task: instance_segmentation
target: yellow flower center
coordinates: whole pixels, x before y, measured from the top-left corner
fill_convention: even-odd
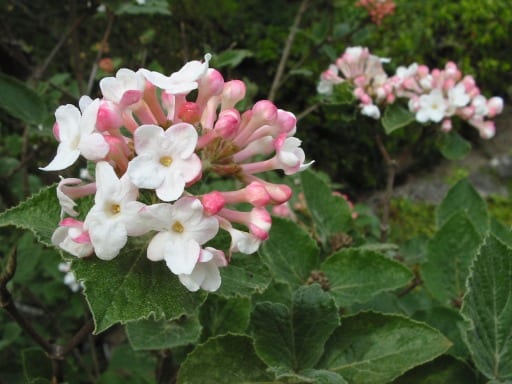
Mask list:
[[[178,221],[176,221],[171,227],[173,231],[179,233],[183,233],[184,229],[185,229],[182,224]]]
[[[121,209],[121,206],[118,204],[112,204],[110,208],[110,210],[112,214],[116,214],[120,213]]]
[[[159,161],[163,166],[168,167],[172,164],[173,160],[170,156],[162,156]]]

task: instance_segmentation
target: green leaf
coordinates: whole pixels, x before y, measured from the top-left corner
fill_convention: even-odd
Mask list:
[[[398,315],[390,315],[368,312],[342,318],[342,325],[336,329],[327,342],[325,348],[325,352],[317,367],[338,373],[351,383],[380,384],[388,382],[414,367],[431,360],[445,352],[450,346],[450,342],[436,330],[423,323],[420,323]]]
[[[211,338],[205,343],[198,346],[187,356],[178,373],[177,384],[194,384],[199,383],[226,384],[241,383],[248,384],[255,383],[272,382],[272,378],[266,371],[266,367],[256,355],[250,338],[246,336],[234,335],[226,335],[218,337]]]
[[[249,57],[253,56],[253,54],[250,50],[244,49],[228,49],[214,56],[212,61],[215,68],[220,68],[225,67],[234,68],[238,66],[243,60]]]
[[[84,292],[93,316],[95,325],[95,333],[101,332],[118,322],[123,323],[149,318],[152,314],[158,320],[162,318],[170,320],[193,313],[205,299],[206,295],[201,292],[189,292],[181,284],[176,276],[172,274],[163,262],[153,262],[147,259],[146,254],[147,243],[142,238],[130,239],[119,255],[112,260],[106,261],[95,258],[77,259],[73,261],[72,268],[78,279],[83,281],[85,286]]]
[[[192,344],[198,341],[201,333],[201,325],[197,317],[183,316],[174,320],[167,320],[163,319],[159,320],[150,319],[127,323],[126,327],[127,335],[131,345],[134,350],[153,350],[173,348]]]
[[[476,376],[466,364],[450,356],[443,355],[433,361],[417,367],[409,371],[394,381],[393,384],[439,384],[443,383],[456,384],[477,384]]]
[[[488,378],[503,382],[512,381],[512,253],[512,249],[497,238],[490,235],[480,249],[474,261],[467,283],[468,290],[463,302],[461,313],[467,321],[464,337],[477,368]]]
[[[441,139],[438,145],[440,151],[444,157],[450,160],[458,160],[464,158],[468,154],[471,149],[471,143],[463,138],[456,132],[450,131],[452,132],[442,133]]]
[[[156,360],[155,356],[144,352],[139,352],[133,351],[128,344],[124,344],[114,347],[107,371],[103,372],[97,384],[152,384],[156,382],[155,373]]]
[[[322,98],[322,100],[325,104],[333,106],[346,105],[355,103],[356,99],[353,93],[354,87],[348,82],[345,82],[338,84],[333,87],[332,94]],[[321,50],[327,51],[329,50],[328,46],[324,45]]]
[[[10,76],[0,73],[0,108],[4,109],[9,114],[29,124],[39,124],[44,120],[46,111],[44,101],[35,91],[28,87],[22,82]]]
[[[297,224],[285,219],[274,217],[273,223],[270,233],[269,239],[264,242],[259,252],[261,258],[276,280],[282,282],[290,284],[293,287],[297,287],[305,283],[312,270],[318,266],[319,262],[319,250],[317,244],[304,229],[300,228]]]
[[[441,332],[451,341],[453,345],[447,353],[451,354],[451,355],[462,359],[466,359],[469,353],[461,337],[460,327],[463,323],[463,319],[460,314],[459,311],[448,307],[431,307],[427,309],[418,311],[413,314],[413,319],[424,322],[439,330]]]
[[[385,109],[384,113],[382,117],[381,122],[387,135],[391,134],[394,131],[407,125],[416,120],[413,113],[401,106],[397,104],[389,104]]]
[[[345,233],[350,229],[350,224],[352,220],[350,210],[347,201],[341,196],[333,195],[330,187],[316,174],[312,170],[308,170],[301,173],[301,181],[305,199],[316,229],[316,233],[326,249],[330,249],[331,245],[330,243],[338,234]]]
[[[245,255],[237,253],[232,258],[228,267],[220,269],[222,281],[220,289],[216,291],[216,295],[227,297],[243,296],[248,297],[255,293],[262,292],[267,288],[271,280],[270,274],[268,270],[257,255]]]
[[[310,369],[300,372],[301,376],[308,378],[312,380],[311,382],[317,384],[349,384],[343,377],[336,373],[331,371],[323,370]]]
[[[297,372],[304,369],[313,368],[323,352],[325,342],[333,331],[339,324],[339,318],[335,304],[331,297],[316,284],[311,286],[303,286],[296,291],[293,296],[291,308],[279,303],[263,302],[256,305],[251,318],[255,349],[259,357],[276,371],[283,373],[290,372]]]
[[[33,347],[26,349],[21,352],[21,357],[26,383],[45,383],[41,380],[48,380],[45,382],[50,383],[48,379],[52,377],[52,373],[51,362],[50,360],[42,349]]]
[[[469,272],[469,267],[482,241],[482,237],[476,230],[472,223],[464,212],[459,212],[447,220],[428,245],[427,254],[428,261],[423,266],[421,272],[425,285],[435,298],[443,304],[450,305],[460,303],[466,287],[465,282]]]
[[[407,268],[401,264],[388,258],[377,252],[360,249],[347,249],[331,255],[322,265],[321,269],[328,279],[330,288],[329,291],[333,296],[338,306],[345,307],[357,302],[364,302],[381,292],[398,288],[407,284],[413,277],[412,272]]]
[[[245,297],[238,297],[226,299],[215,295],[209,295],[207,299],[200,308],[200,320],[204,327],[202,338],[204,339],[208,337],[230,333],[243,334],[247,329],[249,322],[251,306],[251,302],[249,298]]]
[[[480,234],[485,234],[489,227],[489,221],[486,203],[472,186],[467,179],[462,179],[448,191],[447,195],[440,204],[437,210],[437,225],[439,229],[451,216],[462,211],[466,213],[469,219]]]
[[[33,232],[37,239],[45,245],[51,246],[51,237],[60,220],[60,213],[61,209],[56,196],[56,186],[51,186],[41,190],[40,192],[15,207],[0,213],[0,227],[12,225],[13,226]]]
[[[146,0],[143,4],[139,4],[127,3],[121,4],[115,12],[118,15],[171,15],[168,2],[165,0]]]

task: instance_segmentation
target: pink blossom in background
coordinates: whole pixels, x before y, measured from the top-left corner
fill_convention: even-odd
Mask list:
[[[354,4],[357,6],[363,7],[366,9],[372,20],[375,24],[380,25],[383,19],[393,13],[397,5],[391,0],[359,0]]]

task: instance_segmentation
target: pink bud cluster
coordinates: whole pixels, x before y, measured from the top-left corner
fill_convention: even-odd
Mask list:
[[[404,99],[408,104],[409,110],[414,114],[417,121],[421,123],[435,122],[440,123],[443,131],[450,131],[452,127],[452,117],[457,116],[467,122],[478,130],[482,138],[492,138],[495,133],[495,126],[493,121],[489,120],[503,111],[503,100],[499,97],[484,98],[471,75],[463,75],[454,62],[448,62],[443,69],[430,69],[424,65],[413,64],[407,67],[401,66],[397,68],[395,75],[388,77],[381,64],[388,60],[371,55],[367,47],[349,47],[341,57],[322,74],[317,89],[318,93],[325,95],[331,94],[334,86],[343,82],[349,82],[354,88],[353,94],[359,101],[362,114],[378,120],[381,116],[380,107],[394,103],[398,99]]]
[[[386,16],[390,15],[394,12],[396,5],[393,0],[358,0],[355,5],[363,7],[366,9],[372,20],[375,24],[380,25],[382,21]]]
[[[80,110],[71,104],[57,108],[54,133],[59,143],[56,157],[42,170],[57,171],[71,166],[80,156],[96,164],[94,181],[88,182],[73,178],[62,179],[57,188],[57,195],[64,216],[52,237],[53,243],[76,257],[85,257],[94,254],[105,261],[117,257],[129,237],[151,234],[146,256],[153,261],[163,261],[187,289],[215,291],[221,285],[219,268],[227,265],[232,252],[253,253],[269,235],[271,220],[268,208],[286,203],[291,197],[291,190],[287,185],[270,183],[259,175],[270,170],[282,170],[287,176],[307,168],[300,140],[295,137],[296,119],[292,113],[277,108],[270,100],[257,101],[251,109],[241,112],[234,106],[245,97],[246,87],[241,80],[225,81],[219,71],[208,67],[210,55],[206,55],[204,61],[192,61],[170,76],[144,69],[135,72],[128,69],[120,69],[115,76],[102,79],[100,83],[102,99],[80,98]],[[235,179],[240,186],[237,190],[211,190],[206,193],[193,193],[199,183],[203,191],[211,174]],[[206,244],[217,235],[220,228],[232,236],[228,255]],[[94,195],[94,204],[81,221],[77,219],[76,199]]]

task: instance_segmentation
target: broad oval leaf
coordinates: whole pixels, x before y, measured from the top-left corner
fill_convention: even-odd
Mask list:
[[[158,320],[164,318],[169,320],[194,313],[204,300],[206,296],[203,292],[189,292],[181,284],[176,276],[172,274],[163,262],[152,262],[146,258],[146,244],[142,238],[130,239],[117,257],[109,261],[104,261],[94,257],[74,260],[72,266],[78,280],[84,281],[84,292],[95,322],[95,333],[99,333],[117,323],[124,323],[143,319],[147,319],[151,316]]]
[[[446,305],[459,305],[465,291],[465,284],[466,278],[469,272],[469,267],[482,241],[482,237],[476,230],[469,218],[464,212],[460,212],[449,218],[428,244],[427,255],[427,261],[423,266],[421,272],[422,277],[427,288],[437,300]]]
[[[471,143],[463,138],[456,132],[451,131],[446,133],[441,133],[441,139],[438,145],[439,149],[443,156],[450,160],[458,160],[464,158],[468,154],[471,149]]]
[[[177,384],[184,384],[209,383],[224,384],[243,383],[247,384],[256,383],[272,382],[272,376],[266,372],[266,366],[255,354],[251,339],[247,336],[235,335],[225,335],[219,337],[211,338],[205,343],[197,346],[187,357],[183,364],[182,364],[178,373]]]
[[[325,342],[339,323],[338,311],[332,298],[316,284],[311,286],[303,286],[294,293],[292,300],[292,304],[290,308],[280,303],[263,302],[256,305],[251,318],[255,349],[261,359],[277,372],[286,373],[291,373],[306,369],[313,368],[323,352]]]
[[[274,217],[269,238],[262,246],[259,252],[261,258],[272,274],[276,281],[287,283],[293,287],[297,287],[305,283],[312,270],[318,267],[319,263],[319,249],[316,243],[304,229],[300,228],[297,224],[285,219]]]
[[[489,227],[489,220],[486,203],[472,186],[467,179],[462,179],[449,190],[446,196],[438,207],[437,212],[437,225],[439,229],[452,216],[457,213],[462,212],[466,213],[469,219],[480,234],[485,234]]]
[[[467,293],[464,299],[461,313],[467,321],[467,326],[463,335],[477,368],[488,378],[501,382],[509,382],[512,378],[512,249],[491,234],[486,240],[477,254],[467,281]]]
[[[317,367],[335,372],[341,375],[349,382],[353,384],[378,384],[387,383],[410,369],[433,359],[445,352],[450,346],[450,342],[436,330],[423,323],[417,322],[399,315],[387,315],[378,313],[366,312],[342,318],[342,325],[335,330],[325,345],[325,352]]]
[[[39,124],[44,120],[46,111],[44,101],[37,93],[22,82],[10,76],[0,73],[0,108],[4,109],[9,114],[29,124]]]
[[[321,269],[328,279],[329,285],[329,291],[336,301],[337,305],[345,307],[357,302],[361,303],[367,301],[380,292],[391,290],[404,286],[413,278],[413,274],[408,268],[397,262],[387,258],[378,252],[354,248],[355,249],[346,249],[332,255],[321,265]]]
[[[385,131],[388,135],[394,131],[407,125],[415,121],[415,115],[403,107],[397,104],[391,104],[386,107],[383,115],[381,121]]]

